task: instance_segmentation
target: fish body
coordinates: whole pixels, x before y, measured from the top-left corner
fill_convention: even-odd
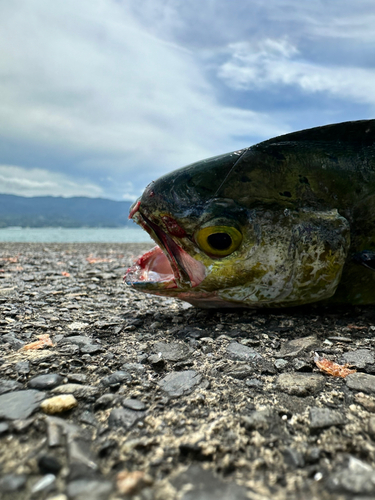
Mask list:
[[[204,160],[167,174],[149,185],[131,209],[130,217],[146,230],[159,246],[139,258],[127,272],[124,280],[134,288],[148,293],[176,297],[199,307],[287,307],[319,301],[354,304],[375,304],[375,140],[375,120],[364,120],[324,126],[292,133],[268,140],[248,148]]]

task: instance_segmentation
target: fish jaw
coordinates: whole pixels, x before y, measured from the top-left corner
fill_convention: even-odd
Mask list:
[[[204,265],[192,257],[169,235],[159,226],[138,211],[141,204],[136,204],[131,215],[138,224],[142,226],[159,245],[139,257],[127,271],[124,279],[126,283],[139,290],[148,293],[169,294],[172,292],[186,291],[197,286],[203,281],[206,276],[206,269]]]

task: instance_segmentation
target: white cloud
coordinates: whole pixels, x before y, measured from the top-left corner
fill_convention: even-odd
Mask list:
[[[8,165],[0,165],[0,179],[1,193],[8,194],[14,194],[22,196],[44,196],[49,195],[69,197],[78,196],[99,197],[103,194],[102,189],[98,186],[81,179],[73,179],[61,173],[51,172],[44,169],[35,168],[33,169],[26,169],[21,167]]]
[[[241,42],[232,44],[227,48],[230,53],[228,60],[222,64],[218,71],[218,75],[230,86],[236,89],[256,89],[282,85],[295,86],[307,93],[328,92],[339,98],[350,98],[355,101],[375,105],[375,95],[373,91],[375,87],[375,70],[371,68],[367,69],[354,67],[330,66],[319,65],[307,61],[302,58],[297,48],[285,40],[272,40],[268,39],[258,43]]]

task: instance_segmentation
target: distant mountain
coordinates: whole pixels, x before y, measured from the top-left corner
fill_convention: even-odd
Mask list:
[[[0,227],[18,226],[25,227],[123,227],[128,225],[133,226],[133,222],[128,220],[129,208],[132,202],[126,201],[117,201],[99,198],[77,197],[68,198],[47,196],[39,197],[26,197],[4,194],[0,194]]]

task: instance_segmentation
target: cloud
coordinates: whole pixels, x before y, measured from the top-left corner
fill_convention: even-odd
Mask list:
[[[230,54],[228,60],[221,65],[218,71],[218,76],[224,80],[226,84],[236,89],[247,90],[276,86],[296,86],[306,93],[327,92],[337,97],[353,99],[358,102],[375,105],[375,95],[372,90],[375,86],[375,69],[367,68],[318,65],[305,60],[297,47],[291,44],[285,39],[277,40],[267,39],[255,44],[242,42],[229,45],[228,50]]]
[[[103,195],[102,189],[96,185],[81,179],[73,179],[61,173],[51,172],[44,169],[26,169],[21,167],[6,165],[0,165],[0,178],[1,192],[5,194],[14,194],[22,196],[45,196],[49,195],[69,197],[78,196],[99,197]]]

